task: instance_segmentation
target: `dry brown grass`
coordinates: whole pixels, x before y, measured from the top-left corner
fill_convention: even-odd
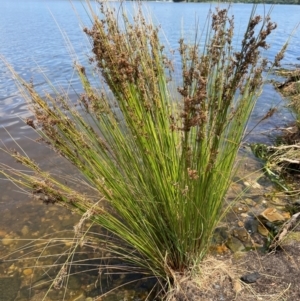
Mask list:
[[[299,289],[296,281],[292,281],[300,273],[294,274],[288,273],[292,265],[299,265],[294,261],[286,265],[286,258],[295,256],[288,251],[267,255],[263,255],[256,252],[243,253],[227,256],[226,258],[209,256],[199,265],[199,274],[187,277],[183,276],[178,276],[176,285],[173,291],[170,292],[167,301],[215,301],[219,300],[226,301],[291,301],[298,300],[296,296],[299,296]],[[251,273],[259,271],[260,277],[255,283],[247,284],[240,280],[240,276]]]

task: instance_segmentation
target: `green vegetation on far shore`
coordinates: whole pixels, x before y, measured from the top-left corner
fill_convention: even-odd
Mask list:
[[[265,1],[259,0],[255,1],[251,0],[238,0],[228,1],[224,1],[198,0],[173,0],[173,2],[179,2],[198,3],[236,3],[261,4],[281,4],[296,5],[300,4],[300,0],[263,0]],[[144,0],[147,1],[163,1],[161,2],[168,1],[169,0]],[[136,0],[131,0],[134,1]]]

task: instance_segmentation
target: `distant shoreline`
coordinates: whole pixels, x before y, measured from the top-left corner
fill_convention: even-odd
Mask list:
[[[293,0],[287,1],[283,0],[271,1],[273,0],[261,1],[249,1],[245,0],[245,1],[240,0],[236,1],[208,1],[186,0],[143,0],[146,1],[166,2],[182,3],[180,2],[191,3],[209,3],[213,2],[220,3],[234,3],[257,4],[272,4],[276,5],[276,4],[295,5],[300,5],[300,0]],[[134,1],[136,0],[132,0],[130,1]]]

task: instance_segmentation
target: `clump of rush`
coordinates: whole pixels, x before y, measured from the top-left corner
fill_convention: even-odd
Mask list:
[[[47,143],[75,166],[95,192],[95,196],[100,200],[97,204],[85,195],[75,190],[45,171],[41,170],[37,164],[20,151],[10,154],[35,173],[28,173],[10,168],[2,164],[0,172],[32,193],[46,195],[48,201],[61,204],[81,214],[89,213],[88,218],[112,235],[107,246],[111,255],[126,264],[126,269],[157,279],[157,285],[163,295],[177,285],[180,277],[190,275],[207,253],[213,231],[221,217],[224,198],[230,184],[236,156],[250,115],[263,86],[263,71],[270,62],[261,57],[261,48],[265,51],[268,47],[266,39],[276,27],[268,15],[264,17],[255,15],[255,6],[251,14],[246,31],[238,49],[233,49],[234,21],[226,9],[216,9],[211,15],[211,20],[207,26],[205,42],[198,36],[199,30],[195,32],[195,42],[191,45],[180,39],[178,53],[181,57],[181,80],[176,79],[171,57],[160,39],[159,27],[144,15],[142,7],[138,7],[130,18],[122,5],[117,11],[106,3],[100,3],[100,15],[89,8],[93,26],[84,30],[90,39],[93,55],[89,61],[104,83],[102,89],[94,88],[83,67],[79,63],[75,66],[82,83],[84,92],[77,98],[77,107],[69,100],[68,95],[39,95],[31,84],[18,77],[19,86],[36,117],[28,122],[42,138]],[[179,83],[177,92],[170,88],[175,80]]]

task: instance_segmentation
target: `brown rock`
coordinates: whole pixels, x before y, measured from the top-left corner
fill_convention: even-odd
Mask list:
[[[1,241],[3,245],[7,246],[13,244],[15,240],[14,241],[13,237],[11,237],[8,235],[4,237]]]
[[[244,242],[248,242],[250,240],[250,236],[248,232],[245,228],[234,228],[232,231],[232,235],[237,238],[241,241]]]
[[[23,275],[28,276],[30,276],[33,272],[33,270],[29,268],[28,269],[24,269],[23,271]]]
[[[244,227],[244,222],[240,221],[238,221],[238,226],[240,227]]]
[[[226,242],[226,246],[233,252],[235,253],[237,252],[244,251],[245,249],[245,247],[242,242],[238,239],[234,237],[230,237],[230,239]]]
[[[249,198],[244,199],[241,203],[242,203],[249,206],[254,207],[256,206],[256,202]]]
[[[286,220],[285,216],[279,212],[276,208],[266,208],[259,216],[260,220],[261,218],[268,221],[272,223],[277,222],[282,222]]]
[[[258,227],[258,231],[261,235],[266,237],[267,235],[268,237],[269,231],[266,227],[261,224],[259,224]]]

